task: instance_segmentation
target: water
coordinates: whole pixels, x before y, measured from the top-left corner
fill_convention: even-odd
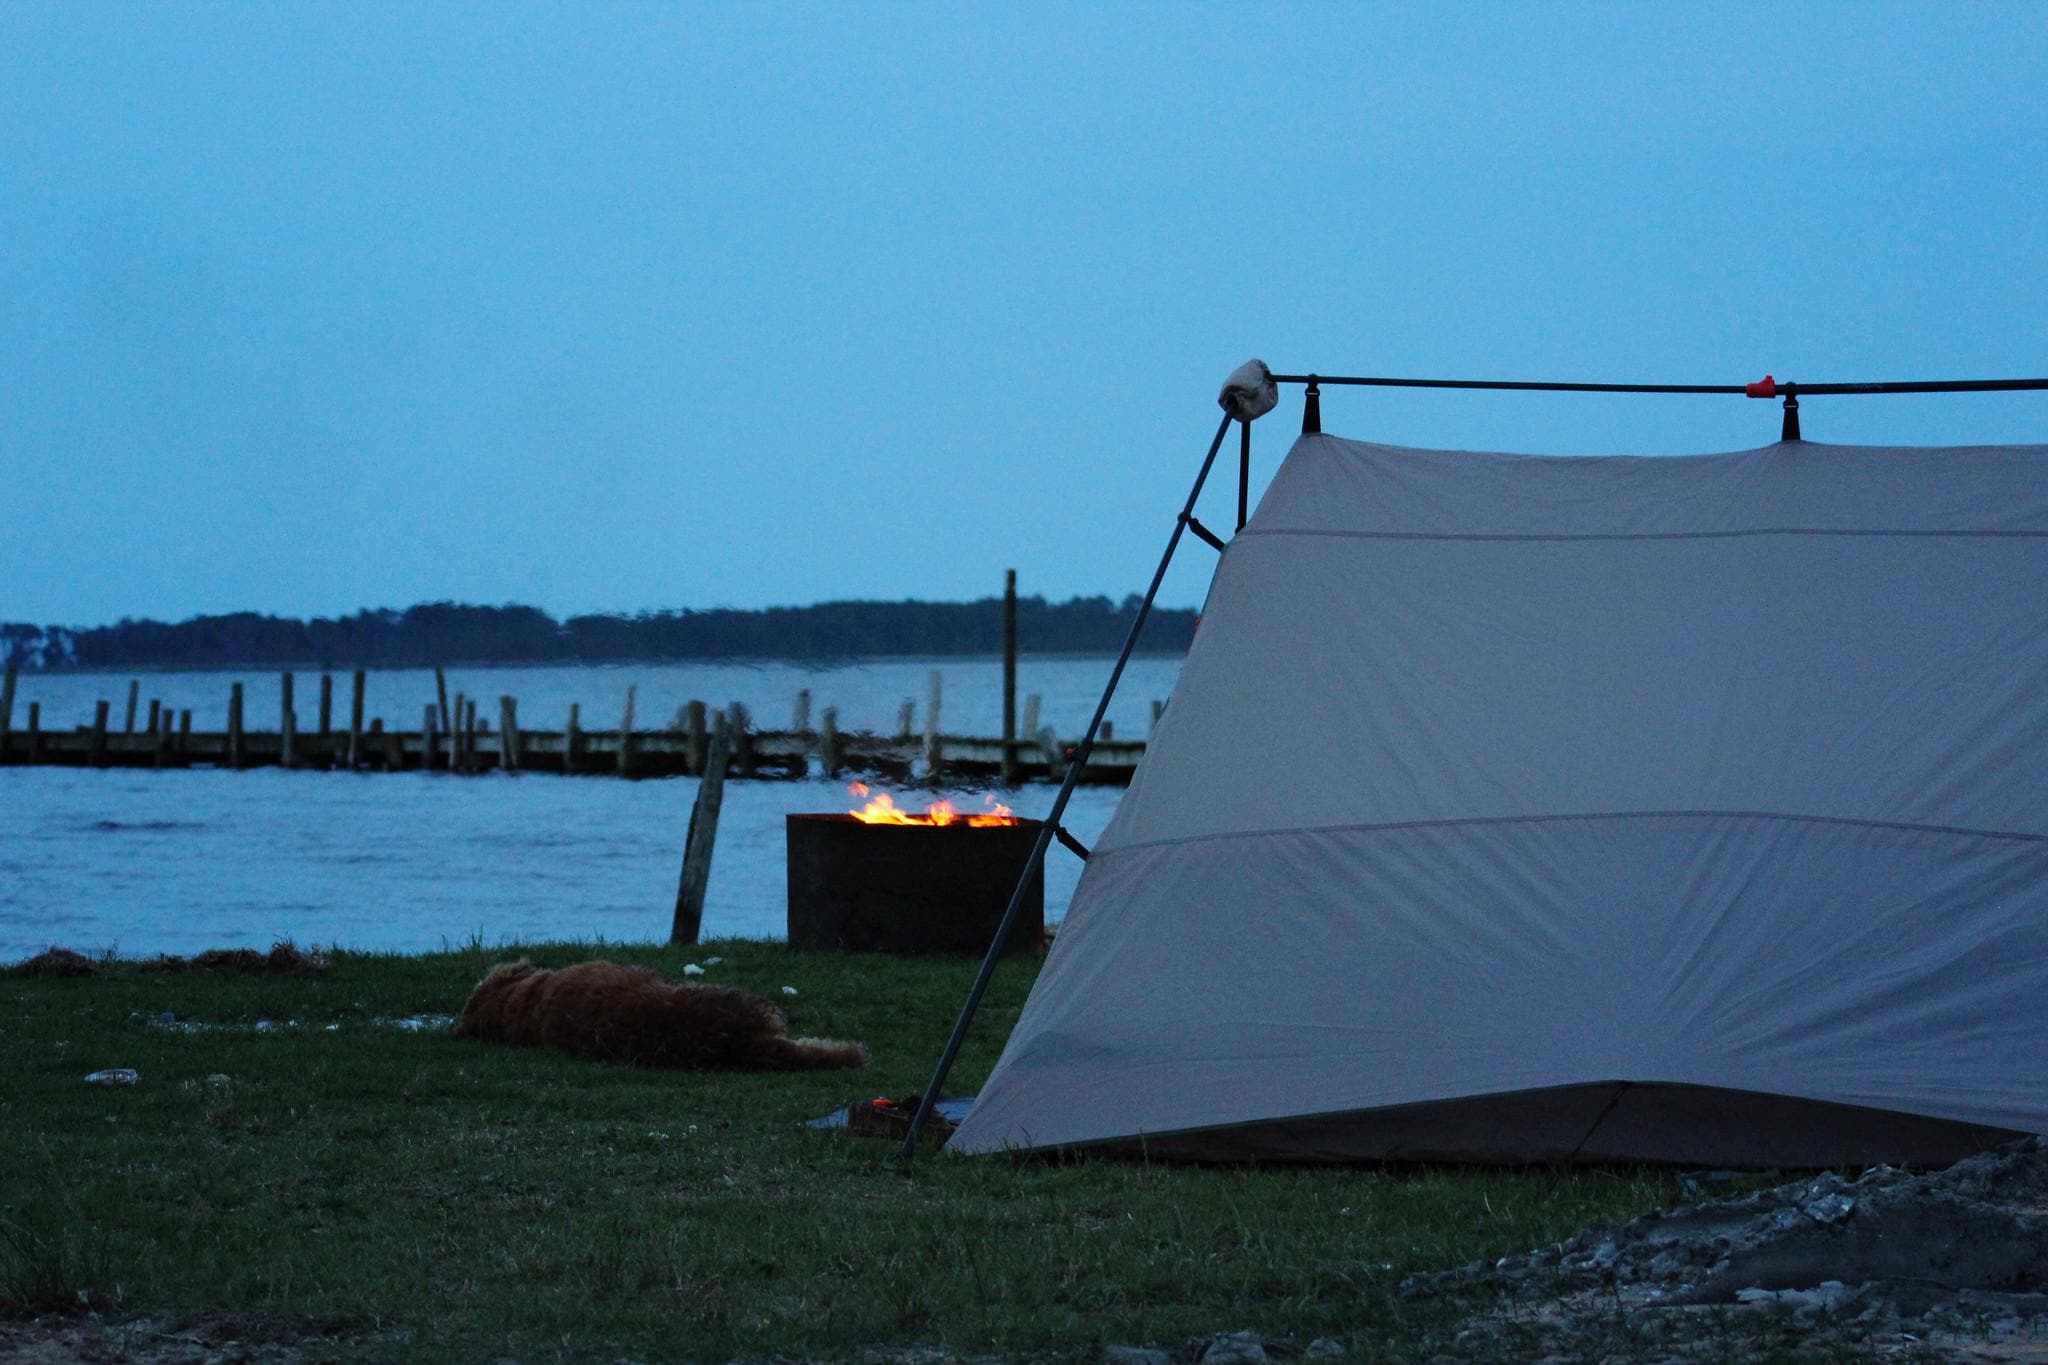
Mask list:
[[[416,952],[469,941],[559,938],[644,942],[666,939],[695,781],[483,775],[108,770],[0,768],[0,962],[14,962],[54,945],[133,956],[268,945],[280,937],[311,945]],[[527,724],[531,698],[566,699],[591,698],[638,683],[641,710],[694,696],[745,702],[765,723],[785,712],[797,687],[810,687],[815,705],[840,704],[844,723],[892,730],[901,696],[921,696],[927,668],[946,674],[946,729],[993,734],[1001,725],[998,661],[896,662],[814,670],[791,665],[690,665],[458,670],[449,685],[518,692]],[[704,935],[780,939],[786,930],[784,815],[849,808],[842,782],[728,782],[703,924]],[[1046,718],[1066,735],[1081,729],[1107,676],[1109,660],[1027,661],[1019,686],[1046,693]],[[126,675],[23,675],[21,695],[71,709],[96,697],[125,698]],[[1117,714],[1142,735],[1152,696],[1166,697],[1179,660],[1136,660]],[[217,697],[223,711],[227,677],[217,673],[144,674],[146,698]],[[1065,822],[1086,843],[1105,827],[1122,790],[1080,788]],[[1057,846],[1047,855],[1046,918],[1062,916],[1079,874],[1079,862]],[[432,671],[372,675],[372,690],[413,691],[412,715],[432,692]],[[1001,797],[1022,816],[1043,816],[1057,789],[1040,783]],[[981,806],[982,788],[945,792],[966,810]],[[301,676],[300,716],[312,699]],[[903,799],[921,809],[923,792]]]

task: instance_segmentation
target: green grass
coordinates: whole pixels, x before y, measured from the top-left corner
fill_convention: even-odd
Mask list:
[[[683,962],[724,956],[704,979],[762,991],[785,1003],[794,1032],[861,1039],[876,1056],[868,1071],[789,1076],[656,1073],[373,1026],[376,1017],[453,1012],[500,949],[401,957],[337,953],[325,977],[288,979],[122,969],[91,979],[0,978],[0,1312],[20,1315],[88,1302],[107,1315],[224,1312],[305,1325],[313,1354],[382,1359],[852,1358],[877,1345],[1084,1359],[1109,1342],[1175,1345],[1197,1334],[1248,1328],[1297,1344],[1334,1336],[1358,1357],[1406,1357],[1440,1342],[1450,1308],[1393,1292],[1403,1274],[1516,1251],[1671,1198],[1665,1176],[1629,1171],[1507,1172],[1451,1169],[1195,1168],[1123,1161],[924,1158],[905,1172],[889,1142],[807,1130],[803,1121],[856,1098],[920,1091],[974,971],[974,963],[792,953],[778,943],[722,942],[691,950],[545,945],[523,950],[549,966],[603,955],[679,973]],[[948,1092],[969,1093],[992,1065],[1036,968],[1015,962],[999,972]],[[215,1025],[297,1020],[297,1026],[176,1033],[152,1023],[162,1012]],[[142,1073],[134,1087],[85,1086],[87,1072],[122,1065]]]

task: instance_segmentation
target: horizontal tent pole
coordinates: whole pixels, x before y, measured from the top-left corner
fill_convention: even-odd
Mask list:
[[[1795,392],[1800,395],[1931,393],[2048,390],[2048,378],[1850,383],[1781,382],[1764,392],[1755,384],[1709,385],[1648,384],[1536,381],[1467,380],[1368,376],[1337,376],[1314,374],[1273,374],[1273,382],[1324,385],[1485,390],[1666,394],[1725,394],[1768,398]]]

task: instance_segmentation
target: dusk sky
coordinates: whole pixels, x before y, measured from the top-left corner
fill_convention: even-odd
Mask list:
[[[0,620],[76,625],[247,608],[302,616],[443,599],[578,611],[990,596],[1013,565],[1025,590],[1054,597],[1142,590],[1216,421],[1221,378],[1253,354],[1282,371],[1702,383],[2048,375],[2048,5],[536,5],[104,5],[13,1],[0,19]],[[1775,440],[1777,405],[1738,399],[1347,393],[1325,397],[1328,431],[1403,444],[1556,453],[1713,452]],[[1802,413],[1810,440],[1915,444],[2048,440],[2048,394],[1810,399]],[[1299,430],[1299,389],[1254,430],[1262,478]],[[1164,600],[1198,603],[1214,556],[1191,543]],[[1220,478],[1202,512],[1226,524],[1234,488]]]

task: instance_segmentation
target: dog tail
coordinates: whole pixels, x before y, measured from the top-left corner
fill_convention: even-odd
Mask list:
[[[776,1037],[761,1041],[759,1059],[765,1069],[798,1070],[815,1070],[855,1068],[867,1065],[871,1058],[868,1050],[859,1043],[829,1039]]]

